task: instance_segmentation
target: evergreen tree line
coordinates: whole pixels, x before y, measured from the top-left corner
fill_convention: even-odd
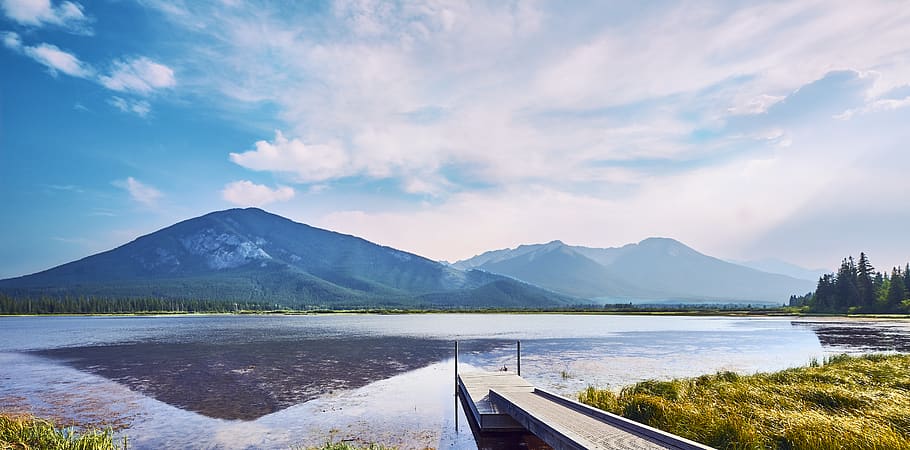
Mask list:
[[[851,256],[843,260],[837,272],[821,276],[815,292],[801,297],[793,296],[790,300],[790,306],[806,306],[811,312],[851,312],[874,313],[910,313],[910,262],[904,268],[894,267],[890,273],[876,271],[865,254],[860,252],[860,257],[857,261]]]
[[[67,297],[15,298],[11,296],[0,294],[0,314],[101,314],[124,313],[173,312],[219,312],[250,311],[265,311],[275,309],[277,305],[263,302],[238,302],[203,300],[170,299],[152,298],[121,298],[117,299],[89,297]]]

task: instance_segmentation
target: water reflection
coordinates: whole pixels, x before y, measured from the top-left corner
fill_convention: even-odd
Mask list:
[[[905,353],[910,352],[910,328],[907,321],[846,321],[842,320],[801,320],[791,322],[794,326],[807,328],[813,331],[818,338],[822,347],[831,352],[856,353],[883,352],[898,352]]]
[[[450,344],[445,341],[398,337],[357,337],[346,339],[331,337],[322,339],[304,339],[295,342],[282,340],[220,343],[166,343],[148,342],[129,344],[83,347],[70,347],[37,351],[32,354],[54,358],[83,371],[105,377],[168,404],[214,418],[252,420],[338,390],[359,388],[373,382],[435,363],[451,355]]]

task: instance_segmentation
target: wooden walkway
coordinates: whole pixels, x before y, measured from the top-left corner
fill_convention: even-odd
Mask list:
[[[493,373],[475,372],[459,374],[458,387],[470,421],[481,433],[492,433],[527,430],[555,449],[671,449],[702,450],[712,448],[576,402],[536,388],[518,375],[500,372]]]

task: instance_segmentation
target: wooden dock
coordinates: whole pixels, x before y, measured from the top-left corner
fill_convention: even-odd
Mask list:
[[[579,403],[537,388],[519,376],[504,372],[470,372],[457,375],[458,390],[473,430],[480,433],[495,433],[525,431],[532,433],[555,449],[670,449],[703,450],[712,448]]]

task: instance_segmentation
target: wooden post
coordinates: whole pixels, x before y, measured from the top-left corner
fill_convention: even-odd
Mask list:
[[[521,377],[521,347],[520,340],[518,340],[517,343],[517,375]]]
[[[459,430],[458,415],[458,400],[459,402],[458,393],[458,342],[456,339],[455,344],[455,355],[454,359],[455,373],[455,393],[454,400],[455,430],[457,434]]]

